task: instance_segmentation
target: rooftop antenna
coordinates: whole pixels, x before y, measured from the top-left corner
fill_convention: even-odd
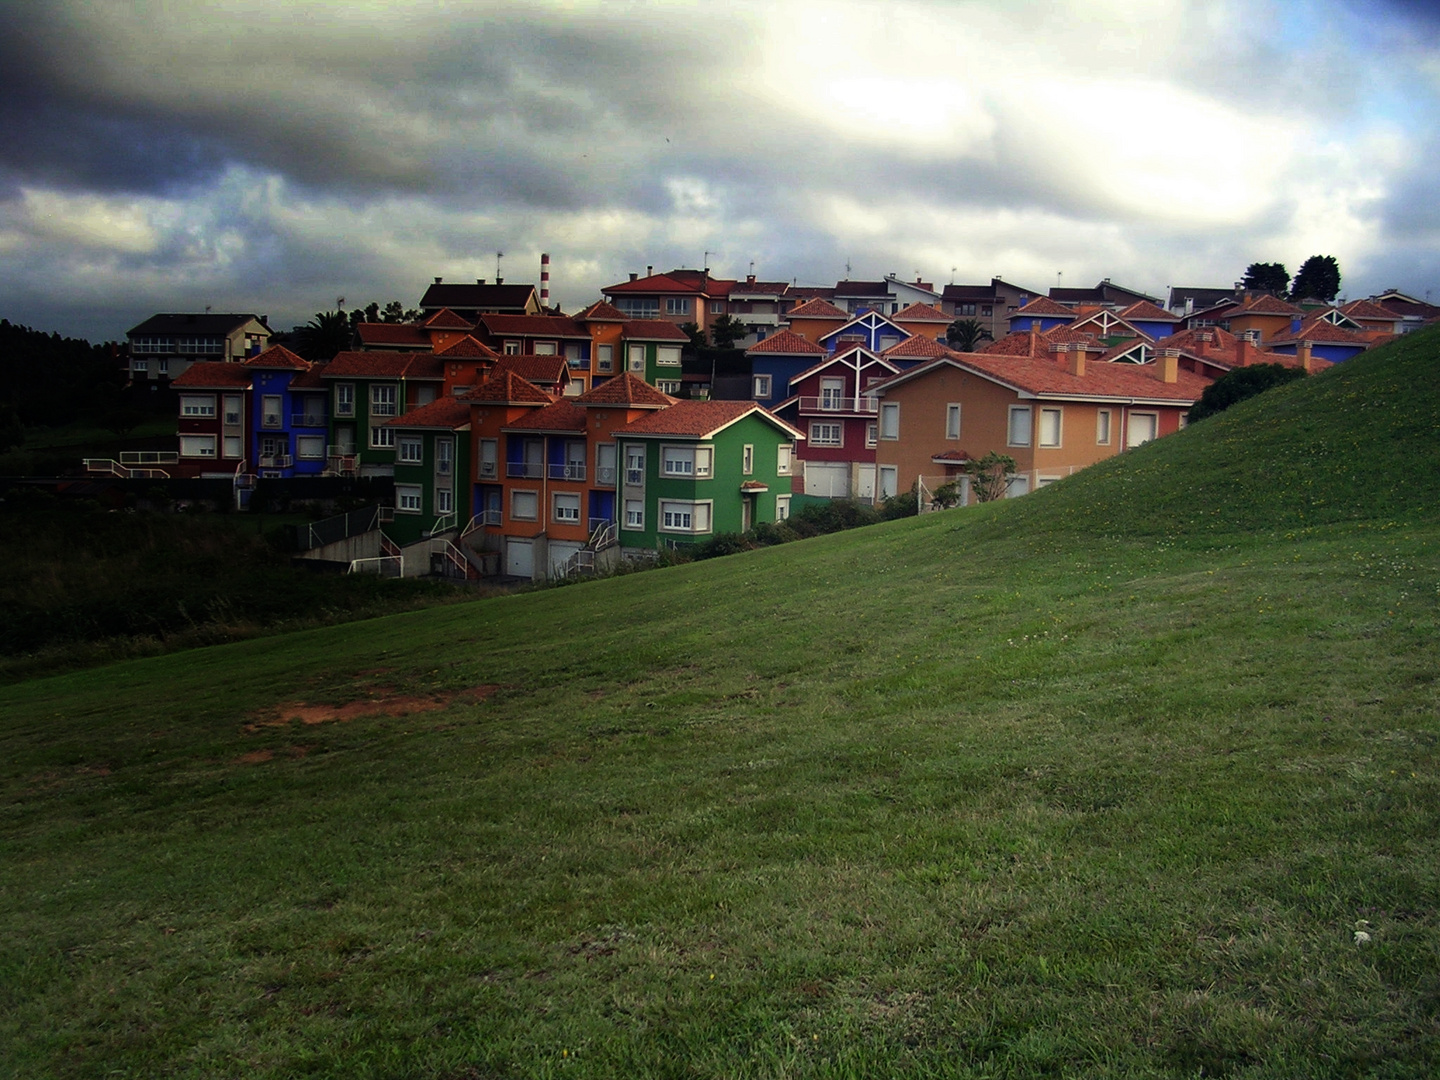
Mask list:
[[[205,307],[205,313],[210,314],[212,310],[212,305],[208,304]],[[1428,300],[1428,293],[1427,298]]]
[[[709,267],[709,256],[710,252],[708,249],[703,252],[702,268],[708,271]]]
[[[337,311],[343,311],[345,300],[345,296],[338,296],[336,299],[336,307]]]
[[[950,284],[954,285],[954,280],[957,267],[952,266],[951,271]]]
[[[500,270],[501,270],[500,260],[503,258],[504,254],[502,251],[496,251],[496,271],[497,285],[501,276]]]
[[[848,282],[852,268],[851,263],[848,258],[845,265],[846,279]]]
[[[754,275],[755,263],[753,259],[749,263],[749,275],[752,276]]]

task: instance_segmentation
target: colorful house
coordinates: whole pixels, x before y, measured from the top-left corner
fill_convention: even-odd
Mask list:
[[[875,462],[878,405],[868,388],[896,374],[901,368],[858,343],[820,361],[790,379],[790,399],[779,408],[779,414],[806,434],[799,451],[805,495],[827,498],[854,498],[869,501],[877,497]]]
[[[251,374],[251,391],[254,403],[251,411],[250,458],[259,476],[271,478],[321,474],[326,471],[329,424],[326,388],[308,362],[282,346],[273,346],[245,363]]]
[[[631,423],[614,433],[621,467],[619,542],[624,551],[638,555],[666,546],[688,545],[725,532],[744,532],[758,524],[782,520],[789,515],[794,447],[803,434],[752,401],[683,401]]]
[[[199,362],[238,362],[257,355],[266,347],[271,334],[263,315],[206,313],[158,313],[128,331],[130,380],[135,385],[166,386],[183,374],[193,364]]]
[[[246,471],[246,446],[250,432],[251,372],[245,365],[228,362],[194,362],[171,383],[179,398],[178,459],[173,475],[191,477],[214,473],[227,475]]]
[[[388,537],[402,548],[424,539],[454,532],[467,521],[462,519],[470,482],[470,404],[453,397],[443,397],[384,423],[393,433],[395,448],[393,521],[383,527]]]
[[[840,328],[850,321],[850,315],[825,299],[816,297],[798,305],[785,314],[786,325],[793,333],[807,341],[818,344],[822,337]]]
[[[1298,323],[1292,324],[1293,320],[1304,318],[1303,309],[1268,294],[1248,297],[1240,303],[1217,315],[1214,321],[1220,322],[1229,332],[1239,337],[1250,337],[1256,344],[1266,344],[1292,329],[1298,329]]]
[[[1009,315],[1007,321],[1011,332],[1024,331],[1033,328],[1042,332],[1050,330],[1057,326],[1074,322],[1077,317],[1075,310],[1046,297],[1036,297]]]
[[[857,344],[861,345],[872,353],[877,354],[912,336],[910,332],[887,316],[875,311],[865,311],[840,327],[821,336],[818,343],[829,352],[834,353],[845,350]]]
[[[343,475],[393,476],[395,461],[395,430],[388,421],[437,400],[444,387],[444,361],[432,353],[341,352],[320,370],[320,377],[328,391],[331,409],[330,440],[326,455],[330,471]]]
[[[684,346],[689,343],[689,336],[673,323],[662,320],[632,320],[625,322],[622,331],[626,372],[637,376],[665,394],[674,395],[680,393],[682,385],[682,354]]]
[[[770,409],[775,409],[790,398],[790,380],[827,356],[827,350],[790,330],[782,330],[748,348],[745,354],[751,365],[751,398]]]
[[[909,334],[927,338],[933,341],[944,341],[949,326],[954,320],[938,308],[930,304],[914,303],[902,309],[892,316],[892,320]]]
[[[1141,300],[1123,309],[1119,314],[1123,319],[1142,334],[1156,341],[1174,334],[1180,328],[1181,318],[1147,300]]]

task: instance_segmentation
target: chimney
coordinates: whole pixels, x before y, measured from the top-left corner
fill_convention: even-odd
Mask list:
[[[495,283],[498,286],[503,284],[503,277],[497,276]]]
[[[746,280],[748,285],[754,285],[756,278],[754,274],[748,274]]]
[[[476,278],[476,285],[486,285],[486,279],[484,278]]]
[[[1312,343],[1308,341],[1301,341],[1297,347],[1297,351],[1296,355],[1301,367],[1308,373],[1313,373],[1314,369],[1314,358],[1312,352]]]
[[[1038,338],[1038,320],[1032,320],[1029,335],[1029,348],[1028,355],[1034,358],[1037,354]]]
[[[1185,297],[1184,313],[1187,317],[1193,314],[1194,308],[1194,296]]]
[[[539,302],[542,307],[547,307],[549,302],[550,256],[546,253],[542,253],[541,257]]]
[[[637,280],[638,274],[635,272],[629,272],[629,281],[633,282]]]
[[[434,284],[440,284],[443,282],[443,278],[440,276],[434,276]]]
[[[1155,365],[1155,376],[1163,382],[1170,384],[1176,383],[1178,378],[1178,363],[1179,349],[1162,349]]]
[[[653,276],[653,265],[647,265],[647,271],[646,276],[648,277]]]
[[[1067,358],[1066,370],[1073,376],[1084,378],[1086,368],[1086,352],[1082,344],[1073,344]]]

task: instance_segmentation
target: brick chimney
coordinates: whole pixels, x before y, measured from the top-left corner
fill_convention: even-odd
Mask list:
[[[1178,378],[1178,365],[1179,349],[1162,349],[1155,363],[1155,377],[1168,384],[1176,383]]]
[[[1086,351],[1083,345],[1077,343],[1070,346],[1068,353],[1064,360],[1065,370],[1071,375],[1084,378],[1086,368]]]
[[[1029,335],[1029,344],[1028,355],[1034,357],[1038,355],[1038,338],[1039,334],[1038,329],[1039,324],[1038,320],[1032,320]]]
[[[1315,367],[1312,347],[1312,343],[1308,341],[1301,341],[1297,347],[1296,355],[1300,365],[1307,373],[1314,373]]]

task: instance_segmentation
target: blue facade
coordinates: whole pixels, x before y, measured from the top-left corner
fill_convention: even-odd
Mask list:
[[[1140,320],[1128,320],[1133,327],[1155,340],[1173,335],[1177,330],[1180,324],[1167,321],[1163,322]]]
[[[252,424],[250,452],[254,469],[261,474],[277,476],[318,475],[326,469],[326,444],[328,432],[328,396],[323,387],[296,389],[290,385],[300,372],[291,369],[269,370],[261,368],[252,371]]]
[[[1366,350],[1366,346],[1362,344],[1322,343],[1312,343],[1311,352],[1313,357],[1337,363],[1347,360]],[[1270,352],[1291,356],[1297,355],[1299,343],[1291,342],[1272,346]]]
[[[1010,332],[1028,332],[1033,322],[1039,322],[1038,330],[1043,333],[1056,327],[1068,325],[1074,321],[1075,315],[1069,315],[1065,316],[1028,314],[1018,311],[1009,317]]]
[[[874,354],[911,337],[911,333],[882,315],[868,310],[843,326],[821,337],[819,342],[830,354],[835,352],[841,338],[861,338],[865,347]]]
[[[752,355],[751,361],[752,373],[750,389],[750,397],[768,408],[773,408],[789,396],[789,384],[794,377],[824,358],[815,355],[793,354]],[[770,392],[767,397],[755,394],[757,376],[770,376]]]

